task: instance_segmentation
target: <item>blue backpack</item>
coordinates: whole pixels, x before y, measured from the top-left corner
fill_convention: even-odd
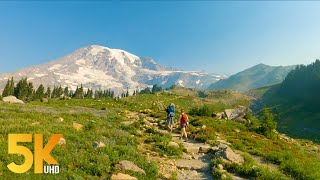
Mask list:
[[[168,105],[167,112],[168,112],[170,117],[174,117],[175,113],[175,107],[170,105],[169,107]]]

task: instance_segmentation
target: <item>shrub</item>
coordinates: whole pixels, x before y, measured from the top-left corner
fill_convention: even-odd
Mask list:
[[[272,152],[270,152],[265,156],[266,160],[267,160],[275,164],[279,165],[283,162],[289,158],[289,157],[282,154],[278,152],[270,151]]]
[[[198,97],[203,98],[205,98],[209,96],[203,91],[199,91],[198,93]]]
[[[210,109],[208,105],[204,105],[200,107],[194,107],[190,109],[189,113],[190,115],[199,116],[211,116],[213,111],[211,110]]]
[[[277,125],[277,124],[274,120],[274,118],[272,114],[269,109],[265,108],[262,111],[261,124],[260,129],[259,127],[258,133],[260,133],[264,135],[268,138],[270,139],[274,139],[275,137],[274,130],[276,129]]]
[[[179,148],[174,147],[172,146],[168,146],[168,143],[166,142],[157,142],[155,146],[157,151],[162,154],[164,154],[168,156],[175,157],[180,157],[182,154],[183,147],[180,144]]]

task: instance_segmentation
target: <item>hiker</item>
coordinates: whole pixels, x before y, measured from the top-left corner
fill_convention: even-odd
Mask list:
[[[188,116],[185,114],[183,108],[181,111],[181,114],[179,118],[180,126],[181,130],[181,134],[180,138],[181,140],[184,136],[185,137],[185,141],[188,142],[187,131],[186,133],[186,128],[188,125]]]
[[[173,120],[175,113],[175,107],[173,103],[171,103],[166,109],[167,122],[167,126],[170,131],[171,133],[173,129]]]

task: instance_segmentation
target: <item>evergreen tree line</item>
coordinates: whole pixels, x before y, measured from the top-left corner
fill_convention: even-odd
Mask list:
[[[75,92],[71,91],[68,87],[63,88],[60,86],[54,86],[53,90],[52,91],[50,87],[45,88],[42,84],[36,89],[34,89],[33,83],[27,81],[27,78],[23,78],[15,85],[13,77],[12,78],[8,80],[2,93],[2,96],[5,97],[10,96],[14,96],[19,99],[25,101],[31,101],[40,99],[45,98],[62,98],[60,97],[67,98],[71,97],[74,98],[81,99],[88,98],[86,99],[93,98],[114,98],[115,94],[113,90],[109,89],[110,90],[100,90],[94,91],[91,89],[87,89],[89,90],[85,91],[82,84],[79,88],[78,85]]]
[[[320,88],[320,61],[316,60],[315,62],[309,65],[305,66],[306,65],[301,65],[297,66],[295,70],[293,70],[287,75],[285,79],[280,86],[278,91],[282,98],[286,98],[288,101],[293,102],[303,102],[303,104],[308,105],[315,106],[320,105],[320,96],[319,92]]]
[[[154,84],[151,90],[149,87],[148,87],[140,91],[141,92],[136,91],[135,90],[134,95],[137,94],[153,94],[157,92],[159,92],[163,90],[161,86],[155,85]]]
[[[159,92],[163,90],[161,86],[155,85],[154,84],[151,90],[149,87],[148,87],[140,91],[138,90],[134,90],[133,94],[132,95],[134,96],[140,94],[153,94],[157,92]],[[130,95],[129,92],[128,87],[126,92],[121,94],[121,96],[122,98],[127,97]]]

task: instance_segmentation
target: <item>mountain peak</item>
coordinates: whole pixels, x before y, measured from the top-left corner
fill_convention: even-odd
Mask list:
[[[247,90],[275,84],[282,82],[283,80],[286,76],[295,66],[287,66],[283,67],[279,66],[271,66],[260,63],[250,68],[231,76],[227,79],[225,79],[213,84],[208,88],[213,89],[224,89],[243,90]]]
[[[83,84],[83,88],[88,88],[96,90],[101,89],[112,89],[119,94],[129,88],[129,90],[134,90],[138,88],[144,88],[155,84],[163,86],[165,88],[177,83],[178,82],[182,82],[185,87],[207,88],[212,83],[220,79],[223,79],[223,76],[214,76],[198,72],[180,71],[158,65],[152,58],[145,57],[141,58],[138,56],[121,49],[115,49],[98,45],[88,45],[90,46],[83,47],[57,60],[49,62],[49,63],[25,68],[12,73],[0,74],[0,89],[4,86],[8,77],[14,77],[15,81],[24,77],[28,77],[28,80],[33,82],[35,87],[41,84],[52,87],[58,84],[64,87],[68,87],[72,90],[75,90],[78,85]]]
[[[135,60],[139,60],[140,59],[138,56],[121,49],[115,49],[98,45],[90,45],[90,46],[83,48],[86,49],[87,49],[88,53],[94,56],[98,55],[100,53],[104,53],[112,59],[122,60],[127,59],[131,62],[134,63]]]
[[[252,67],[268,67],[270,66],[263,63],[260,63],[258,64]]]

